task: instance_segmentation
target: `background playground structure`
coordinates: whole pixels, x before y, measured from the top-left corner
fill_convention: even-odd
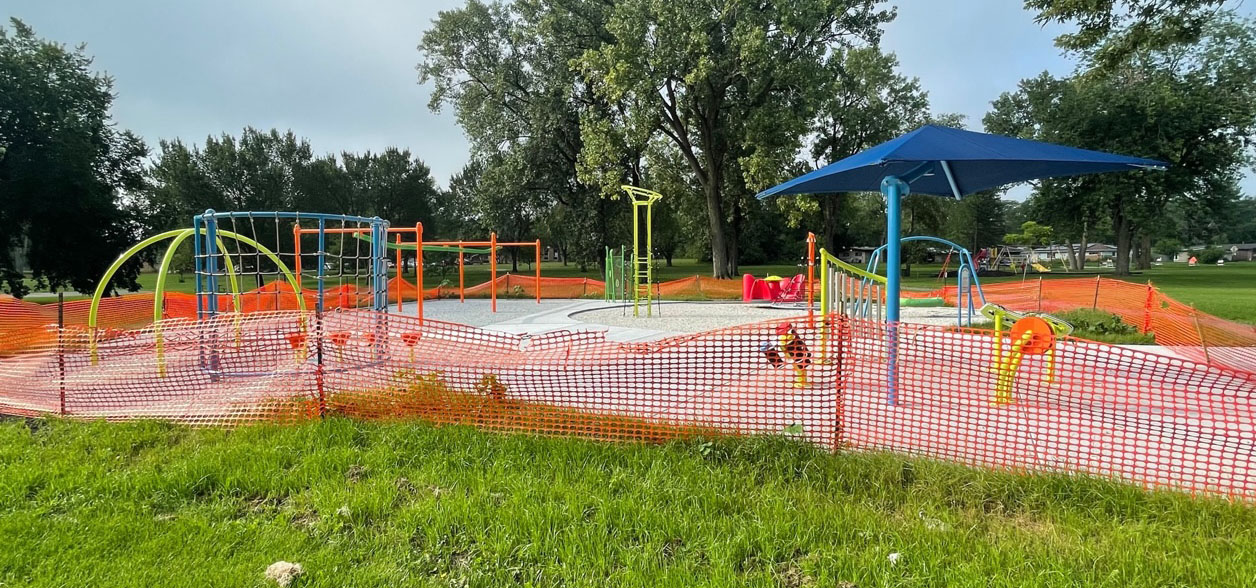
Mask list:
[[[1033,334],[1011,341],[999,333],[951,325],[887,324],[870,310],[882,303],[884,277],[836,261],[820,251],[823,311],[626,343],[610,340],[603,332],[566,328],[516,334],[390,312],[389,296],[429,293],[387,283],[386,243],[397,250],[406,239],[376,219],[351,219],[366,224],[310,233],[277,213],[214,213],[193,226],[204,229],[193,301],[169,297],[162,319],[142,328],[110,328],[109,299],[102,301],[101,324],[89,329],[73,324],[73,311],[54,329],[27,328],[8,338],[0,361],[0,412],[86,418],[161,418],[217,426],[342,415],[360,418],[413,418],[499,430],[651,441],[697,434],[784,433],[830,449],[886,450],[997,469],[1091,473],[1151,487],[1256,499],[1256,485],[1248,474],[1255,443],[1251,401],[1256,382],[1250,367],[1256,350],[1256,332],[1196,313],[1181,316],[1181,307],[1152,288],[1103,278],[1004,282],[984,287],[985,301],[1031,314],[1092,306],[1156,334],[1159,352],[1135,351],[1055,335],[1046,354]],[[296,235],[287,249],[265,245],[270,254],[209,245],[210,236],[286,222],[277,234]],[[586,295],[601,296],[598,282],[530,277],[532,298],[552,283],[556,289],[578,286]],[[955,304],[977,296],[972,287],[946,286],[929,293]],[[298,295],[284,258],[323,288]],[[220,294],[234,271],[261,285],[256,291]],[[887,328],[895,328],[901,344],[891,363],[886,361]],[[14,302],[5,306],[5,319],[42,307]],[[720,289],[720,282],[679,281],[674,287]],[[420,226],[409,231],[418,255],[423,245]],[[895,385],[886,399],[885,372],[892,366]],[[301,239],[318,239],[323,243],[311,252]],[[276,232],[271,226],[251,230],[256,237]],[[349,279],[330,287],[327,276]],[[1198,424],[1198,414],[1219,426]]]
[[[888,323],[875,311],[887,302],[875,255],[868,269],[858,269],[819,250],[821,310],[707,330],[619,342],[601,332],[567,327],[506,332],[391,312],[409,292],[420,305],[430,291],[388,279],[387,258],[404,269],[403,247],[412,247],[421,269],[423,247],[527,246],[538,252],[528,295],[540,303],[547,287],[597,298],[605,285],[588,279],[575,283],[540,276],[540,242],[426,242],[420,226],[391,229],[380,219],[287,213],[208,213],[171,238],[192,236],[197,288],[189,301],[166,295],[160,319],[139,328],[112,328],[108,299],[101,301],[101,323],[80,327],[62,305],[58,328],[46,329],[29,305],[8,305],[3,317],[26,315],[28,328],[6,341],[0,372],[0,412],[112,418],[160,418],[211,426],[344,415],[360,418],[414,418],[500,430],[652,441],[700,434],[785,433],[829,449],[887,450],[991,468],[1095,474],[1142,485],[1256,499],[1256,479],[1248,475],[1256,445],[1251,399],[1256,397],[1256,330],[1196,313],[1147,286],[1096,279],[1013,281],[981,287],[975,278],[917,294],[946,300],[960,311],[949,325]],[[1136,351],[1068,338],[1065,330],[1028,328],[1038,314],[1086,307],[1110,312],[1158,339],[1156,352]],[[740,282],[693,279],[658,284],[664,294],[673,289],[740,290]],[[978,301],[997,304],[995,332],[971,328],[970,310]],[[490,313],[496,313],[499,278],[489,281]],[[1031,317],[1002,332],[1001,316]],[[890,354],[885,343],[891,330],[901,344]],[[221,244],[222,237],[253,245],[251,249]],[[496,255],[490,255],[489,276],[496,276]],[[960,268],[972,268],[961,247],[960,251]],[[808,277],[815,268],[809,239]],[[537,316],[557,316],[551,305]],[[258,287],[240,292],[246,279]]]

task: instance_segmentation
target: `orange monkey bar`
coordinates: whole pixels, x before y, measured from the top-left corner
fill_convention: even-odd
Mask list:
[[[424,316],[423,273],[423,246],[459,247],[459,292],[460,302],[465,302],[464,254],[462,249],[466,247],[487,247],[491,250],[490,257],[491,311],[496,313],[497,307],[496,285],[497,271],[497,251],[500,246],[533,247],[535,251],[535,297],[538,304],[541,300],[541,243],[540,239],[530,242],[506,242],[498,241],[495,232],[491,233],[488,241],[424,241],[422,223],[416,223],[415,227],[389,227],[386,232],[395,235],[398,277],[400,277],[402,267],[401,250],[403,232],[415,234],[414,244],[416,251],[416,316],[421,322]],[[301,259],[300,236],[304,234],[358,234],[371,232],[369,227],[346,228],[304,228],[294,224],[295,260],[297,287],[301,286]],[[397,283],[397,299],[398,311],[402,311],[401,279]]]
[[[487,247],[491,250],[490,259],[491,311],[496,313],[497,307],[496,285],[497,271],[497,251],[499,247],[535,247],[535,298],[537,303],[541,303],[541,241],[538,239],[532,242],[509,242],[497,241],[496,232],[492,232],[488,241],[443,241],[421,242],[420,246],[425,245],[453,247],[459,247],[460,250],[464,247]],[[463,253],[459,251],[459,291],[460,301],[465,301],[464,285],[465,287]]]

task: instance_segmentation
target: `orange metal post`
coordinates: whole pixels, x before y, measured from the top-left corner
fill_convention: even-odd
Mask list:
[[[397,306],[398,314],[402,312],[403,301],[401,280],[402,272],[402,254],[400,246],[402,241],[400,232],[396,232],[395,242],[397,246],[396,257],[396,262],[397,280],[396,284],[397,298]]]
[[[490,277],[491,303],[491,311],[496,313],[496,285],[495,281],[497,276],[497,244],[496,233],[492,232],[490,235]]]
[[[808,250],[807,273],[807,291],[808,317],[810,326],[814,329],[814,308],[813,310],[815,253],[816,238],[815,234],[809,232],[807,239]]]
[[[535,266],[536,280],[536,300],[539,305],[541,301],[541,243],[540,239],[536,239],[536,262]]]
[[[460,303],[465,303],[465,288],[464,265],[464,259],[463,246],[459,244],[458,262],[459,272],[459,289]]]
[[[415,228],[416,258],[416,288],[417,292],[416,309],[416,315],[419,320],[421,326],[424,318],[423,265],[423,227],[421,223],[416,223]]]

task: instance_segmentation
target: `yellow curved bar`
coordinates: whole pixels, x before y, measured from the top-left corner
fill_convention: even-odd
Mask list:
[[[144,239],[119,255],[104,274],[93,295],[89,310],[88,323],[90,361],[94,366],[99,361],[96,334],[96,327],[100,302],[112,277],[129,258],[145,248],[163,240],[175,238],[182,240],[194,233],[195,229],[175,229]],[[287,281],[294,289],[300,311],[304,315],[307,310],[296,279],[291,271],[273,251],[253,239],[228,231],[217,231],[218,235],[231,238],[253,247],[275,262]],[[158,275],[160,287],[155,295],[155,306],[154,315],[160,321],[161,305],[160,301],[164,296],[164,272]],[[227,268],[232,285],[236,310],[239,311],[239,298],[238,287],[228,255]],[[215,239],[221,246],[221,239]],[[171,255],[171,251],[167,250],[167,256]],[[202,235],[206,229],[200,229]]]
[[[105,272],[93,295],[89,309],[88,326],[90,361],[94,366],[98,361],[98,354],[96,336],[96,325],[100,301],[104,294],[111,279],[118,269],[131,257],[148,246],[166,239],[175,237],[185,230],[191,229],[179,229],[161,233],[143,240],[120,254]]]
[[[1022,348],[1032,340],[1034,335],[1032,330],[1026,330],[1018,340],[1014,341],[1006,357],[999,364],[996,379],[996,391],[994,405],[1005,405],[1013,402],[1013,391],[1015,376],[1023,358]]]
[[[166,374],[166,366],[164,354],[164,338],[161,331],[161,323],[164,304],[165,284],[173,258],[178,248],[186,238],[194,234],[194,229],[186,229],[173,238],[164,255],[158,270],[158,275],[154,290],[154,309],[153,313],[155,344],[159,376],[163,378]],[[224,255],[225,265],[228,277],[234,305],[238,309],[240,305],[240,293],[239,284],[230,255]],[[220,237],[215,239],[220,250],[226,252],[225,244]],[[238,321],[237,323],[237,337],[239,336]]]
[[[154,291],[154,322],[160,321],[164,299],[166,278],[175,253],[178,247],[188,237],[193,234],[194,229],[186,229],[178,235],[175,236],[163,257],[158,270],[158,275]],[[235,307],[239,309],[240,299],[239,282],[229,255],[224,255],[226,269]],[[225,244],[220,237],[216,241],[220,250],[226,251]]]

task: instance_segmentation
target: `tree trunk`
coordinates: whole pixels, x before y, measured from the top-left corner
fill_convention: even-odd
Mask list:
[[[839,238],[844,234],[841,215],[843,200],[846,196],[845,194],[819,195],[819,204],[822,214],[822,226],[823,246],[830,254],[837,255],[841,248]]]
[[[1151,265],[1152,254],[1151,250],[1152,246],[1151,236],[1147,234],[1140,235],[1138,247],[1139,254],[1138,259],[1138,269],[1142,270],[1146,270],[1150,269]]]
[[[735,277],[739,275],[739,240],[744,219],[742,201],[738,196],[733,202],[731,218],[728,229],[727,238],[727,242],[728,254],[726,262],[726,271],[727,277]]]
[[[511,247],[511,257],[512,267],[511,271],[514,273],[518,273],[518,252],[517,248]]]
[[[1116,235],[1116,246],[1117,248],[1114,260],[1114,275],[1126,276],[1130,274],[1130,259],[1132,239],[1130,221],[1122,214],[1118,212],[1114,216],[1114,227]]]
[[[1085,269],[1089,234],[1089,223],[1084,221],[1081,235],[1080,246],[1075,258],[1073,268],[1076,271],[1081,271]]]
[[[711,177],[704,187],[708,216],[710,234],[713,271],[713,277],[719,279],[730,278],[734,276],[728,272],[729,254],[727,238],[725,229],[724,210],[720,186],[717,179]]]

